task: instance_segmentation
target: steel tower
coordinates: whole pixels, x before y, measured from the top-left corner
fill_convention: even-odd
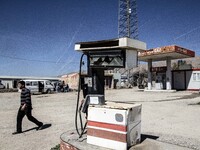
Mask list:
[[[122,37],[127,37],[135,39],[138,39],[138,26],[137,9],[136,0],[119,0],[119,4],[118,21],[118,34],[119,38]]]

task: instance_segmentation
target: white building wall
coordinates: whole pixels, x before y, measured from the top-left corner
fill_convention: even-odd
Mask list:
[[[196,70],[198,71],[187,71],[186,74],[186,81],[190,81],[187,83],[189,83],[187,87],[187,90],[199,90],[200,88],[200,70]]]
[[[114,73],[113,75],[113,79],[117,79],[118,81],[116,86],[118,87],[116,88],[120,88],[121,86],[121,75],[118,71],[118,73]],[[114,83],[114,82],[115,81],[111,82]],[[112,85],[112,87],[113,87],[113,86]]]
[[[1,82],[5,87],[7,89],[13,88],[13,81],[11,80],[2,80]]]

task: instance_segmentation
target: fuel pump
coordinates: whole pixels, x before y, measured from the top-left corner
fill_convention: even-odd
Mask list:
[[[81,88],[81,82],[80,84],[81,79],[79,79],[79,87],[78,92],[79,92],[77,100],[76,117],[76,129],[79,135],[84,132],[84,130],[82,126],[82,120],[80,116],[81,126],[81,132],[78,131],[77,122],[77,118],[78,114],[82,109],[82,112],[87,114],[87,109],[89,104],[103,105],[105,104],[104,87],[104,72],[106,69],[123,68],[132,68],[136,66],[137,66],[137,51],[146,49],[146,44],[140,41],[128,38],[123,38],[99,41],[85,42],[80,42],[75,44],[75,50],[80,51],[83,53],[83,54],[80,61],[80,71],[79,73],[81,78],[81,69],[82,59],[84,55],[87,57],[87,67],[88,67],[87,71],[89,82],[90,83],[85,84],[84,88],[87,89],[83,95],[84,95],[84,103],[79,106],[79,96]]]
[[[99,137],[99,132],[95,132],[94,128],[90,126],[99,124],[100,125],[105,124],[103,125],[109,128],[112,126],[119,128],[118,126],[112,123],[106,122],[110,117],[110,115],[115,118],[114,121],[118,122],[117,125],[123,122],[127,122],[125,114],[130,114],[129,117],[135,113],[132,109],[132,106],[127,105],[121,106],[117,104],[111,104],[107,103],[105,99],[104,82],[104,71],[108,69],[121,68],[125,68],[129,69],[137,66],[137,52],[142,50],[146,50],[146,43],[126,37],[122,38],[107,40],[86,42],[80,42],[75,44],[75,50],[83,53],[81,57],[80,64],[79,76],[81,77],[81,72],[82,60],[85,55],[87,58],[87,82],[81,83],[81,78],[79,79],[79,83],[77,100],[75,120],[76,130],[80,138],[85,133],[85,129],[87,125],[89,118],[89,129],[87,133],[88,139],[88,143],[101,146],[102,142],[98,143],[98,141],[105,140],[105,143],[102,144],[108,143],[107,144],[102,146],[115,149],[115,147],[108,147],[109,140]],[[133,140],[130,137],[132,130],[129,125],[127,127],[124,125],[125,130],[129,130],[131,131],[126,131],[124,139],[125,144],[118,148],[125,148],[133,144]],[[80,104],[80,97],[81,85],[83,90],[84,102]],[[134,105],[137,113],[141,114],[141,105]],[[86,122],[83,126],[82,119],[83,121],[81,114],[86,113]],[[137,127],[140,122],[137,117],[137,123],[133,125]],[[97,122],[90,118],[96,118],[101,120]],[[111,143],[110,145],[118,145],[117,140],[115,143]],[[94,142],[93,138],[98,139],[96,143],[92,143]],[[120,113],[123,106],[123,114]],[[81,124],[79,129],[78,124]],[[138,133],[136,133],[137,137],[138,139]],[[90,106],[94,106],[91,109]],[[119,113],[117,112],[119,107]],[[102,113],[101,110],[105,110]],[[80,123],[77,123],[79,119]],[[105,135],[107,132],[106,128]],[[88,110],[90,107],[90,112]],[[107,110],[107,115],[105,114]]]

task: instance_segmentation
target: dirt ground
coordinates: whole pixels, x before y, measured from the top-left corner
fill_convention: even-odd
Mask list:
[[[200,110],[200,94],[192,92],[177,92],[173,93],[161,92],[148,92],[138,91],[136,88],[134,89],[106,90],[106,100],[113,101],[117,101],[131,103],[142,103],[142,136],[151,138],[163,142],[174,144],[193,149],[197,149],[200,150],[200,116],[199,118]],[[31,122],[30,123],[26,117],[23,120],[23,134],[12,135],[16,128],[16,118],[18,109],[20,102],[19,97],[19,93],[0,93],[0,119],[1,117],[0,126],[0,150],[48,150],[60,143],[60,135],[64,132],[75,129],[74,124],[75,109],[76,105],[77,92],[70,92],[66,93],[62,93],[38,95],[32,95],[33,110],[32,113],[38,120],[44,122],[45,125],[43,130],[36,131],[36,125]]]

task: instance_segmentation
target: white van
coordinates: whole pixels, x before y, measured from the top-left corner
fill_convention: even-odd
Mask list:
[[[50,82],[52,81],[46,80],[24,80],[26,87],[26,88],[30,90],[32,94],[41,93],[52,93],[54,91],[54,87],[52,83]]]

